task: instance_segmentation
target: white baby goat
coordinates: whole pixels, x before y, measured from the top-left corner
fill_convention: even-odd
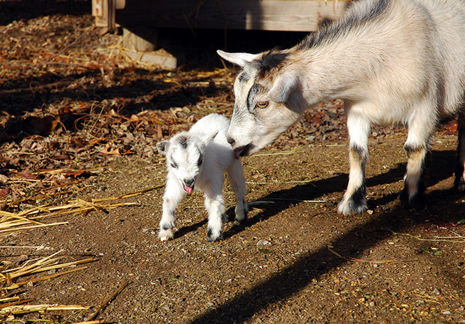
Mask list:
[[[160,153],[165,156],[168,170],[167,182],[163,199],[163,213],[160,225],[159,238],[163,241],[173,237],[174,215],[177,205],[186,193],[190,194],[195,189],[205,193],[205,206],[208,212],[208,241],[216,241],[222,239],[223,225],[223,216],[225,209],[222,191],[224,183],[224,173],[227,172],[236,198],[235,218],[237,222],[245,222],[247,215],[247,206],[245,202],[245,181],[241,160],[235,158],[233,149],[227,141],[226,135],[230,122],[226,117],[216,114],[210,114],[194,124],[188,132],[180,132],[170,139],[158,143],[157,148]]]

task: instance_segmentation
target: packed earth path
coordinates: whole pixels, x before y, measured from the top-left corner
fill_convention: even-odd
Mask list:
[[[228,181],[224,190],[228,219],[221,242],[207,242],[207,216],[199,191],[187,196],[177,208],[175,238],[162,243],[157,237],[166,174],[165,159],[156,152],[156,143],[188,128],[203,116],[217,112],[231,118],[234,101],[232,85],[237,69],[223,65],[214,51],[224,45],[224,38],[213,42],[212,31],[193,35],[177,31],[161,32],[161,42],[184,53],[185,61],[176,71],[138,63],[109,50],[122,43],[119,33],[102,35],[93,26],[89,1],[38,1],[34,8],[22,1],[0,2],[0,272],[0,320],[13,322],[86,323],[370,323],[465,323],[465,196],[452,189],[457,141],[455,121],[445,121],[434,137],[427,175],[426,210],[404,210],[398,205],[407,160],[403,148],[407,133],[402,126],[374,127],[370,139],[370,160],[366,168],[369,211],[361,215],[342,216],[336,212],[348,180],[348,144],[342,101],[327,102],[303,115],[302,119],[263,151],[242,159],[247,183],[246,199],[249,205],[249,219],[239,226],[233,222],[235,201]],[[233,34],[228,34],[228,47],[249,51],[249,46],[263,50],[286,42],[297,35],[273,38],[280,44],[270,44],[269,34]],[[186,37],[175,44],[171,35]]]

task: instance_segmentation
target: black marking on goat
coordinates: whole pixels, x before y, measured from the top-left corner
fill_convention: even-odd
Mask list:
[[[362,147],[357,145],[352,145],[350,148],[351,152],[353,152],[359,160],[360,161],[364,164],[365,163],[367,158],[367,154],[366,150]]]
[[[166,231],[171,229],[171,226],[167,224],[166,224],[162,226],[162,228],[165,232]]]
[[[362,15],[358,15],[354,12],[335,22],[324,27],[317,32],[309,35],[297,46],[297,50],[305,50],[322,44],[329,40],[335,39],[345,34],[352,29],[361,25],[382,15],[387,9],[391,1],[392,0],[378,0],[372,4],[372,7]]]
[[[238,78],[238,82],[240,83],[244,83],[250,80],[250,77],[247,72],[243,71],[241,71],[243,72],[239,74],[237,78]]]
[[[220,235],[215,239],[212,238],[213,234],[212,230],[209,228],[208,227],[207,235],[208,241],[218,241],[223,239],[223,234],[224,233],[220,232]]]
[[[200,151],[199,153],[199,157],[197,163],[198,167],[200,167],[202,165],[203,161],[203,155]]]
[[[350,210],[360,213],[362,213],[366,208],[366,189],[365,180],[360,188],[356,189],[350,198],[349,202],[349,206]]]
[[[288,53],[285,53],[274,50],[271,50],[266,53],[262,56],[261,60],[252,63],[256,64],[258,71],[258,75],[260,78],[264,78],[268,72],[274,68],[278,68],[286,60],[289,55]]]
[[[252,87],[250,89],[247,98],[247,106],[250,113],[254,113],[255,106],[254,99],[256,95],[259,90],[259,86],[258,84],[254,83]]]
[[[188,138],[184,136],[182,136],[179,138],[179,142],[180,146],[184,149],[187,149],[188,145]]]
[[[411,158],[413,154],[418,153],[426,149],[425,148],[424,146],[414,146],[406,145],[405,144],[404,149],[406,152],[408,158]]]

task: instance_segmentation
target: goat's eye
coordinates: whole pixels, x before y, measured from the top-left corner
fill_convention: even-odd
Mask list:
[[[269,103],[268,101],[264,101],[262,102],[257,102],[256,104],[256,108],[258,108],[263,109],[267,107]]]
[[[175,162],[173,162],[170,164],[172,168],[176,169],[178,166]]]

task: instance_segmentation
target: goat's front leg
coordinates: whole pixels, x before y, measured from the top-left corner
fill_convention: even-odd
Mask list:
[[[163,241],[171,239],[173,236],[172,228],[174,227],[175,213],[176,208],[179,203],[184,196],[184,192],[181,186],[176,179],[172,179],[168,178],[163,199],[163,211],[162,218],[160,222],[160,227],[158,237]]]
[[[455,187],[460,191],[465,191],[465,104],[462,110],[458,117],[458,140],[457,157],[457,161],[455,173]]]
[[[365,172],[365,166],[369,156],[368,149],[368,138],[370,131],[371,124],[369,120],[354,112],[349,111],[347,115],[347,122],[350,140],[350,150],[349,154],[350,164],[349,182],[343,198],[338,205],[338,212],[347,215],[353,213],[362,213],[367,210],[366,195]]]
[[[223,239],[223,216],[225,212],[224,200],[222,194],[222,186],[217,190],[210,188],[205,194],[205,206],[207,210],[208,214],[208,228],[207,237],[209,241],[217,241]]]

